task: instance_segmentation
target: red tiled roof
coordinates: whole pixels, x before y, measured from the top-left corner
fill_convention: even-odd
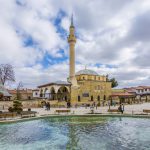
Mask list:
[[[141,87],[136,87],[136,90],[143,90],[145,88]]]
[[[34,89],[31,91],[39,91],[39,89]]]
[[[146,89],[150,89],[150,86],[137,86],[139,87],[135,87],[123,88],[126,90],[132,90],[136,89],[137,90]]]
[[[32,90],[30,89],[24,89],[26,90],[22,89],[24,90],[19,90],[20,93],[24,94],[28,93],[32,93]],[[17,90],[8,90],[10,94],[16,94],[17,92]]]
[[[113,92],[111,96],[113,97],[118,96],[134,96],[136,95],[126,92],[115,92],[114,93]]]
[[[141,88],[146,89],[150,89],[150,86],[138,86]]]

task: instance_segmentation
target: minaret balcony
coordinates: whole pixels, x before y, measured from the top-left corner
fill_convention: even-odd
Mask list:
[[[69,35],[68,40],[69,44],[71,42],[76,42],[76,38],[74,37],[70,37]]]

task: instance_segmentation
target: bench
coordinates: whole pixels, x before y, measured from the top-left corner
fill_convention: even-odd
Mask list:
[[[150,113],[150,110],[143,109],[143,112],[146,113]]]
[[[56,114],[57,112],[58,114],[61,113],[67,113],[67,115],[70,111],[71,113],[71,111],[67,109],[68,110],[56,110]]]
[[[8,112],[4,112],[0,113],[0,118],[12,118],[18,115],[16,114],[18,113],[12,112],[14,113]]]
[[[108,112],[112,113],[116,113],[121,112],[117,109],[108,109]]]
[[[23,111],[20,113],[21,117],[22,118],[31,117],[35,117],[35,114],[38,112],[34,111]]]

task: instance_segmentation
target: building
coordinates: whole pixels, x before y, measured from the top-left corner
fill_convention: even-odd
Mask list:
[[[72,87],[71,91],[72,89],[72,103],[74,103],[74,104],[78,102],[78,104],[92,104],[93,102],[96,103],[100,103],[100,105],[107,105],[107,103],[111,94],[111,82],[107,82],[106,77],[107,76],[100,75],[94,71],[93,70],[85,69],[83,70],[81,70],[75,74],[75,75],[77,82],[78,86],[77,88],[73,87]]]
[[[17,94],[19,94],[20,95],[20,99],[23,100],[32,100],[33,98],[32,89],[22,89],[18,90],[14,89],[12,90],[8,90],[11,95],[12,95],[11,100],[13,100],[17,99]]]
[[[124,88],[127,92],[131,93],[135,93],[136,95],[136,101],[139,102],[145,102],[143,101],[147,102],[150,101],[150,86],[140,86],[136,87]]]
[[[72,106],[73,105],[81,105],[88,104],[90,105],[94,103],[99,103],[99,105],[103,105],[107,104],[108,101],[111,94],[111,82],[106,81],[106,76],[102,75],[100,75],[96,72],[92,70],[86,69],[86,68],[75,73],[75,46],[76,42],[75,29],[73,22],[73,18],[72,16],[70,28],[70,32],[68,37],[69,49],[69,63],[70,61],[69,68],[69,76],[67,81],[58,81],[38,86],[40,95],[41,98],[50,100],[58,104],[58,103],[62,103],[65,105],[66,102],[70,102]]]
[[[112,89],[112,95],[110,96],[111,98],[110,99],[111,105],[116,104],[122,104],[120,103],[130,104],[135,103],[136,99],[135,101],[136,95],[134,92],[129,92],[124,89]]]
[[[70,90],[71,84],[65,81],[55,81],[57,82],[53,82],[46,84],[38,86],[40,92],[39,93],[40,97],[44,99],[47,99],[53,101],[57,100],[55,101],[59,102],[66,101],[70,101]]]
[[[40,89],[33,89],[32,92],[33,96],[32,94],[33,99],[35,99],[40,97],[39,90]]]

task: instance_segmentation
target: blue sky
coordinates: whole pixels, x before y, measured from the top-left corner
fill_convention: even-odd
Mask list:
[[[150,45],[149,43],[150,35],[149,31],[150,21],[149,17],[150,13],[150,4],[149,0],[128,0],[124,1],[118,0],[107,0],[107,4],[105,0],[97,0],[93,1],[87,0],[80,1],[66,0],[39,0],[37,3],[37,0],[6,0],[4,1],[0,0],[0,63],[11,63],[14,67],[16,78],[16,83],[8,85],[11,87],[15,87],[18,82],[22,81],[25,87],[29,87],[34,88],[39,85],[45,83],[58,80],[67,80],[69,69],[69,62],[68,58],[69,53],[68,48],[67,37],[69,33],[70,18],[73,12],[77,39],[76,48],[76,72],[86,67],[104,75],[109,74],[110,77],[115,77],[119,83],[119,87],[135,86],[140,85],[150,85],[150,66],[149,62],[150,54]]]

